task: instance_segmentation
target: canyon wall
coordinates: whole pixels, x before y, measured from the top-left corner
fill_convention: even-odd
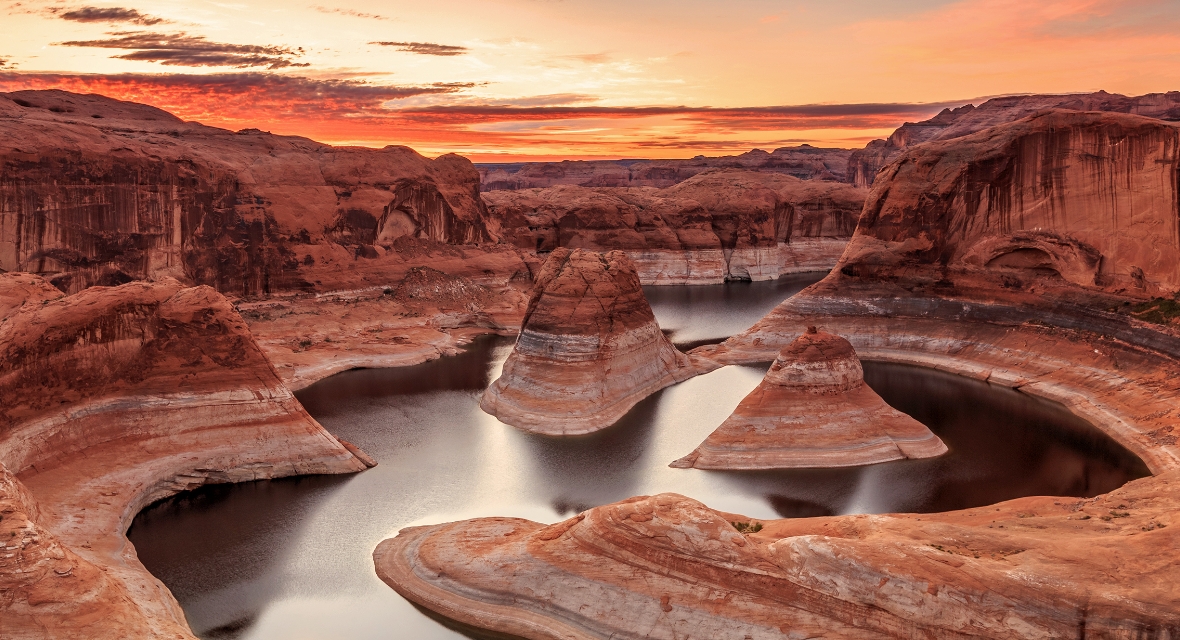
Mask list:
[[[166,112],[143,105],[59,91],[21,91],[0,96],[0,270],[45,273],[61,289],[70,293],[95,284],[113,285],[144,278],[170,276],[237,295],[315,289],[361,261],[374,261],[392,252],[398,239],[457,244],[490,242],[476,169],[465,159],[449,154],[432,161],[403,146],[372,149],[327,146],[305,139],[249,130],[234,132],[181,121]]]
[[[737,170],[711,170],[668,188],[593,188],[566,186],[518,191],[499,191],[482,194],[489,206],[490,227],[505,240],[521,248],[543,252],[559,247],[625,251],[635,261],[644,284],[714,283],[728,279],[765,280],[789,273],[830,269],[856,225],[865,193],[847,185],[822,181],[806,181],[783,175]]]
[[[931,119],[916,123],[904,123],[888,139],[871,141],[865,148],[851,153],[846,172],[847,181],[861,187],[871,186],[876,179],[878,172],[902,152],[924,142],[957,138],[994,126],[1024,118],[1039,112],[1052,109],[1082,111],[1103,111],[1139,115],[1167,121],[1180,121],[1180,91],[1131,97],[1099,91],[1091,94],[1039,95],[1011,96],[991,99],[976,107],[970,104],[954,109],[945,109]]]
[[[1046,275],[1079,286],[1111,291],[1156,295],[1180,292],[1180,127],[1151,118],[1111,113],[1051,111],[956,139],[929,142],[904,154],[881,173],[866,203],[857,233],[839,263],[844,276],[866,278],[924,277],[931,282],[953,280],[956,271],[1000,279],[1007,277],[1008,289]]]
[[[769,152],[757,149],[735,156],[710,157],[700,156],[690,159],[657,160],[577,161],[478,164],[482,191],[515,190],[568,185],[591,187],[668,187],[712,169],[742,169],[793,176],[802,179],[845,181],[851,149],[820,148],[804,144],[794,147],[782,147]]]

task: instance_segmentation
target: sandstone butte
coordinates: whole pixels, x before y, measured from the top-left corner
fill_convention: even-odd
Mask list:
[[[929,367],[986,381],[1060,403],[1137,454],[1155,474],[1094,498],[1029,497],[947,513],[838,516],[767,521],[759,532],[741,536],[730,523],[750,518],[714,511],[686,497],[666,494],[597,507],[555,526],[499,517],[409,529],[379,545],[374,555],[378,574],[408,599],[460,621],[529,638],[587,638],[641,633],[650,638],[749,637],[1047,638],[1052,637],[1172,638],[1180,636],[1180,426],[1180,330],[1164,305],[1150,296],[1177,293],[1179,127],[1158,120],[1125,114],[1057,111],[1039,114],[952,140],[928,142],[902,153],[876,180],[850,247],[828,278],[784,303],[747,332],[692,353],[722,363],[766,362],[811,324],[848,338],[861,358]]]
[[[802,180],[788,175],[745,170],[713,169],[666,188],[591,188],[575,186],[483,193],[501,238],[525,250],[548,251],[558,247],[625,251],[633,259],[643,284],[706,284],[734,280],[768,280],[792,273],[828,270],[834,265],[852,233],[865,197],[865,191],[845,184],[816,180]]]
[[[525,430],[550,435],[571,435],[589,433],[612,425],[638,402],[657,390],[695,375],[694,365],[665,338],[642,291],[634,265],[622,251],[600,253],[560,248],[552,252],[540,270],[516,345],[505,363],[500,377],[484,392],[480,408],[504,422]]]
[[[891,407],[864,383],[862,366],[851,344],[843,338],[808,327],[805,333],[782,349],[757,388],[744,398],[732,414],[696,450],[670,465],[677,468],[744,470],[858,466],[901,459],[936,457],[948,451],[944,443],[924,425]]]
[[[92,288],[67,296],[37,275],[0,273],[0,638],[61,639],[192,638],[181,609],[168,590],[141,565],[125,533],[138,511],[155,500],[208,483],[233,482],[312,473],[352,473],[373,464],[356,448],[335,439],[308,415],[280,380],[227,299],[207,286],[187,287],[173,279]]]

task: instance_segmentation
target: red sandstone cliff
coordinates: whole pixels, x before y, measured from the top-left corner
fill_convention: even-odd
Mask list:
[[[393,241],[405,237],[444,243],[471,243],[489,241],[477,170],[465,159],[449,154],[432,161],[403,146],[374,149],[328,146],[302,138],[277,136],[256,130],[233,132],[182,121],[164,111],[143,105],[59,91],[21,91],[0,96],[0,270],[44,273],[61,289],[73,292],[94,284],[116,284],[149,277],[172,276],[237,295],[354,285],[340,274],[393,252]]]
[[[625,250],[637,264],[643,283],[718,282],[728,278],[761,280],[792,272],[830,269],[853,230],[865,195],[863,191],[840,183],[800,180],[791,176],[736,170],[711,170],[668,188],[591,188],[566,186],[510,192],[500,191],[482,194],[489,207],[492,228],[507,241],[529,250],[548,251],[558,247]]]
[[[1053,111],[950,140],[929,142],[904,154],[881,173],[867,201],[857,232],[838,265],[846,278],[910,278],[947,284],[960,273],[1006,282],[1003,288],[1022,289],[1036,281],[1048,286],[1067,283],[1087,288],[1142,295],[1180,292],[1180,196],[1176,179],[1180,165],[1180,127],[1154,119],[1114,113]]]
[[[847,181],[862,187],[872,186],[879,171],[902,152],[919,144],[933,140],[947,140],[971,134],[993,126],[1010,122],[1050,109],[1061,109],[1079,111],[1103,111],[1138,115],[1169,121],[1180,121],[1180,92],[1129,97],[1100,91],[1092,94],[1044,95],[1010,96],[988,100],[978,107],[969,104],[953,110],[947,108],[931,119],[922,122],[902,124],[887,140],[873,140],[863,149],[853,152],[848,159]]]

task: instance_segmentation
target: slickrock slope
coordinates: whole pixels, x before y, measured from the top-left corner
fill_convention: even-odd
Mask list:
[[[330,290],[363,287],[360,274],[386,261],[397,262],[395,240],[406,237],[445,243],[475,243],[493,240],[486,227],[477,171],[466,159],[449,154],[432,161],[403,146],[373,149],[326,146],[303,138],[271,135],[257,130],[229,131],[185,122],[159,109],[97,96],[55,91],[23,91],[0,95],[0,172],[6,177],[0,188],[0,270],[37,272],[51,278],[56,286],[70,293],[94,284],[119,284],[135,279],[172,276],[194,284],[206,284],[228,294],[245,295],[291,290]]]
[[[1180,121],[1180,92],[1129,97],[1100,91],[1091,94],[1043,95],[1012,96],[991,99],[979,106],[967,105],[953,110],[947,109],[927,121],[903,124],[887,140],[873,140],[863,149],[853,152],[848,159],[847,180],[858,186],[867,187],[872,185],[879,171],[902,152],[919,144],[932,140],[948,140],[971,134],[991,127],[1021,119],[1046,110],[1102,111],[1138,115],[1169,121]]]
[[[406,529],[378,546],[373,556],[379,576],[409,600],[464,623],[532,639],[631,637],[656,638],[902,638],[1175,637],[1180,624],[1180,598],[1170,574],[1178,568],[1175,558],[1158,551],[1173,549],[1180,538],[1173,510],[1180,476],[1174,472],[1154,483],[1143,479],[1096,500],[1028,498],[992,507],[925,516],[861,516],[771,521],[759,533],[743,536],[728,522],[741,516],[716,513],[696,501],[674,494],[640,497],[586,511],[566,521],[548,526],[520,519],[490,518]]]
[[[131,604],[129,590],[93,563],[78,556],[38,523],[40,514],[32,494],[0,464],[0,614],[0,638],[58,638],[143,637],[144,631],[155,631],[159,637],[187,637],[182,625],[168,619],[155,623],[139,608]],[[41,626],[37,622],[52,626],[52,631]]]
[[[735,156],[709,157],[703,156],[682,160],[567,161],[543,163],[505,163],[479,164],[482,191],[515,190],[567,185],[590,187],[667,187],[709,170],[720,168],[743,169],[788,175],[802,179],[846,181],[846,170],[852,149],[820,148],[805,144],[794,147],[782,147],[769,152],[757,149]]]
[[[485,193],[493,226],[504,239],[523,249],[546,251],[559,247],[625,251],[635,261],[644,284],[702,284],[734,279],[766,280],[790,273],[831,269],[852,232],[866,194],[861,190],[833,182],[799,180],[790,176],[734,170],[711,170],[668,188],[592,188],[561,186],[547,189]]]
[[[0,576],[0,584],[14,586],[0,597],[0,634],[7,638],[190,638],[183,614],[167,590],[141,566],[124,534],[136,512],[152,501],[210,482],[229,482],[311,473],[348,473],[367,466],[309,416],[280,381],[228,300],[208,287],[187,288],[175,280],[92,288],[64,297],[45,281],[27,274],[0,274],[0,416],[0,464],[6,469],[1,498],[26,525],[1,513],[0,527],[13,527],[31,546],[22,546],[25,559]]]
[[[485,391],[480,408],[504,422],[534,432],[552,435],[572,435],[592,432],[613,424],[639,401],[658,390],[697,373],[689,358],[674,348],[661,331],[641,289],[635,267],[623,252],[614,251],[605,254],[560,248],[552,252],[539,272],[516,346],[503,367],[502,375]]]
[[[851,344],[842,337],[809,329],[783,349],[757,388],[744,398],[732,415],[695,450],[670,466],[681,468],[737,470],[857,466],[907,458],[935,457],[948,451],[944,443],[921,423],[889,406],[864,382],[862,367]]]

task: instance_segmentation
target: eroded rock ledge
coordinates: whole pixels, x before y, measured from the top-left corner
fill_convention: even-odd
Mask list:
[[[640,497],[586,511],[566,521],[548,526],[517,519],[492,518],[408,529],[379,545],[373,554],[379,576],[409,600],[465,623],[533,639],[631,637],[660,638],[911,638],[1137,636],[1171,637],[1175,632],[1180,599],[1167,576],[1176,564],[1157,556],[1128,567],[1126,551],[1169,548],[1176,540],[1169,503],[1176,499],[1176,472],[1162,482],[1139,481],[1095,500],[1028,498],[993,507],[929,516],[862,516],[771,521],[757,534],[741,535],[729,522],[733,517],[676,494]],[[1128,514],[1106,523],[1110,513]]]
[[[857,466],[908,458],[925,458],[941,455],[948,450],[941,440],[921,423],[889,406],[864,382],[862,366],[851,344],[843,338],[808,327],[806,332],[781,350],[760,385],[743,399],[732,415],[692,453],[672,463],[671,467],[739,470]]]
[[[6,638],[191,638],[182,611],[165,587],[144,569],[124,535],[137,511],[157,499],[210,482],[232,482],[313,473],[347,473],[365,469],[365,464],[310,417],[280,381],[228,300],[208,287],[187,288],[175,280],[91,288],[67,297],[39,277],[25,274],[0,274],[0,503],[0,531],[10,532],[0,557],[19,558],[15,567],[0,559],[0,635]]]
[[[613,424],[641,399],[664,387],[696,374],[689,357],[676,350],[662,333],[645,298],[633,263],[620,250],[604,254],[560,248],[553,252],[540,270],[515,348],[504,365],[502,374],[486,391],[480,403],[483,410],[505,422],[531,431],[553,435],[571,435],[591,432]]]

